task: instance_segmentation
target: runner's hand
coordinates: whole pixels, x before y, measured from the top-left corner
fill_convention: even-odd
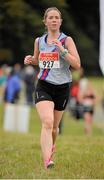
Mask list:
[[[60,50],[61,51],[65,50],[64,49],[61,42],[57,39],[54,39],[53,42],[53,44],[57,46]]]
[[[29,64],[33,64],[33,56],[29,55],[28,55],[26,56],[25,56],[24,60],[24,64],[28,65]]]

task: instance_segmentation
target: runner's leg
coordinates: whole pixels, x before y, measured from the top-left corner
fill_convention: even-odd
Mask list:
[[[41,101],[36,104],[36,108],[41,120],[42,124],[41,136],[40,140],[41,142],[41,146],[43,157],[44,162],[50,158],[51,154],[52,146],[53,142],[52,137],[52,133],[54,118],[54,113],[53,115],[54,109],[54,103],[51,101]]]
[[[58,132],[59,124],[62,118],[62,116],[64,112],[65,111],[62,111],[54,110],[54,121],[52,134],[53,140],[53,146],[55,143]]]

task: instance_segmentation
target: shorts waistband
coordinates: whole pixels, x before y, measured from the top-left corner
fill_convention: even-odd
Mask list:
[[[48,87],[59,88],[70,87],[68,86],[72,83],[67,83],[56,85],[43,80],[40,80],[39,78],[38,83],[43,85],[47,85]]]

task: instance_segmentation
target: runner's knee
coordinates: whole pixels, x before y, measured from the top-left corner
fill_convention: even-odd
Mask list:
[[[43,127],[47,129],[52,129],[53,127],[53,121],[52,117],[48,116],[47,116],[44,118]]]
[[[58,135],[59,129],[58,127],[53,127],[53,128],[52,132],[56,134],[57,133]]]

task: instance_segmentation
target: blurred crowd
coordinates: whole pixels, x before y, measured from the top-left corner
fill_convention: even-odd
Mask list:
[[[23,104],[32,105],[34,104],[34,98],[33,93],[35,89],[36,78],[37,74],[37,69],[32,66],[26,66],[22,68],[20,64],[15,64],[13,67],[6,65],[1,66],[0,69],[0,103],[4,102],[7,103],[19,103],[21,100]]]
[[[80,118],[84,119],[85,125],[85,130],[86,134],[91,134],[92,132],[92,123],[94,111],[94,108],[97,101],[97,96],[95,90],[92,85],[89,81],[84,75],[84,70],[81,68],[79,71],[79,75],[77,79],[73,80],[73,81],[70,92],[69,106],[69,110],[70,110],[73,117],[77,120],[82,119]]]
[[[7,65],[0,66],[0,103],[4,102],[7,103],[19,103],[26,104],[31,106],[34,105],[34,97],[35,85],[37,81],[37,79],[38,69],[30,65],[23,67],[22,68],[20,64],[16,64],[12,67]],[[73,80],[72,85],[70,91],[69,90],[70,96],[69,101],[66,110],[70,112],[74,119],[78,120],[80,119],[84,119],[85,125],[85,131],[88,135],[92,133],[92,127],[93,117],[95,106],[98,100],[96,92],[94,88],[91,83],[84,75],[84,70],[81,68],[77,77],[78,78],[73,78]],[[104,111],[104,94],[101,99],[101,103]],[[59,127],[59,133],[61,133],[62,129],[62,120]]]
[[[104,113],[104,93],[102,88],[102,94],[98,95],[98,93],[95,88],[92,84],[90,80],[85,76],[83,68],[79,68],[81,69],[79,71],[76,79],[76,76],[73,80],[70,92],[70,97],[68,105],[68,109],[71,113],[72,116],[77,120],[83,119],[84,121],[84,129],[86,134],[92,134],[92,126],[94,114],[96,109],[96,105],[100,104],[101,107]]]

